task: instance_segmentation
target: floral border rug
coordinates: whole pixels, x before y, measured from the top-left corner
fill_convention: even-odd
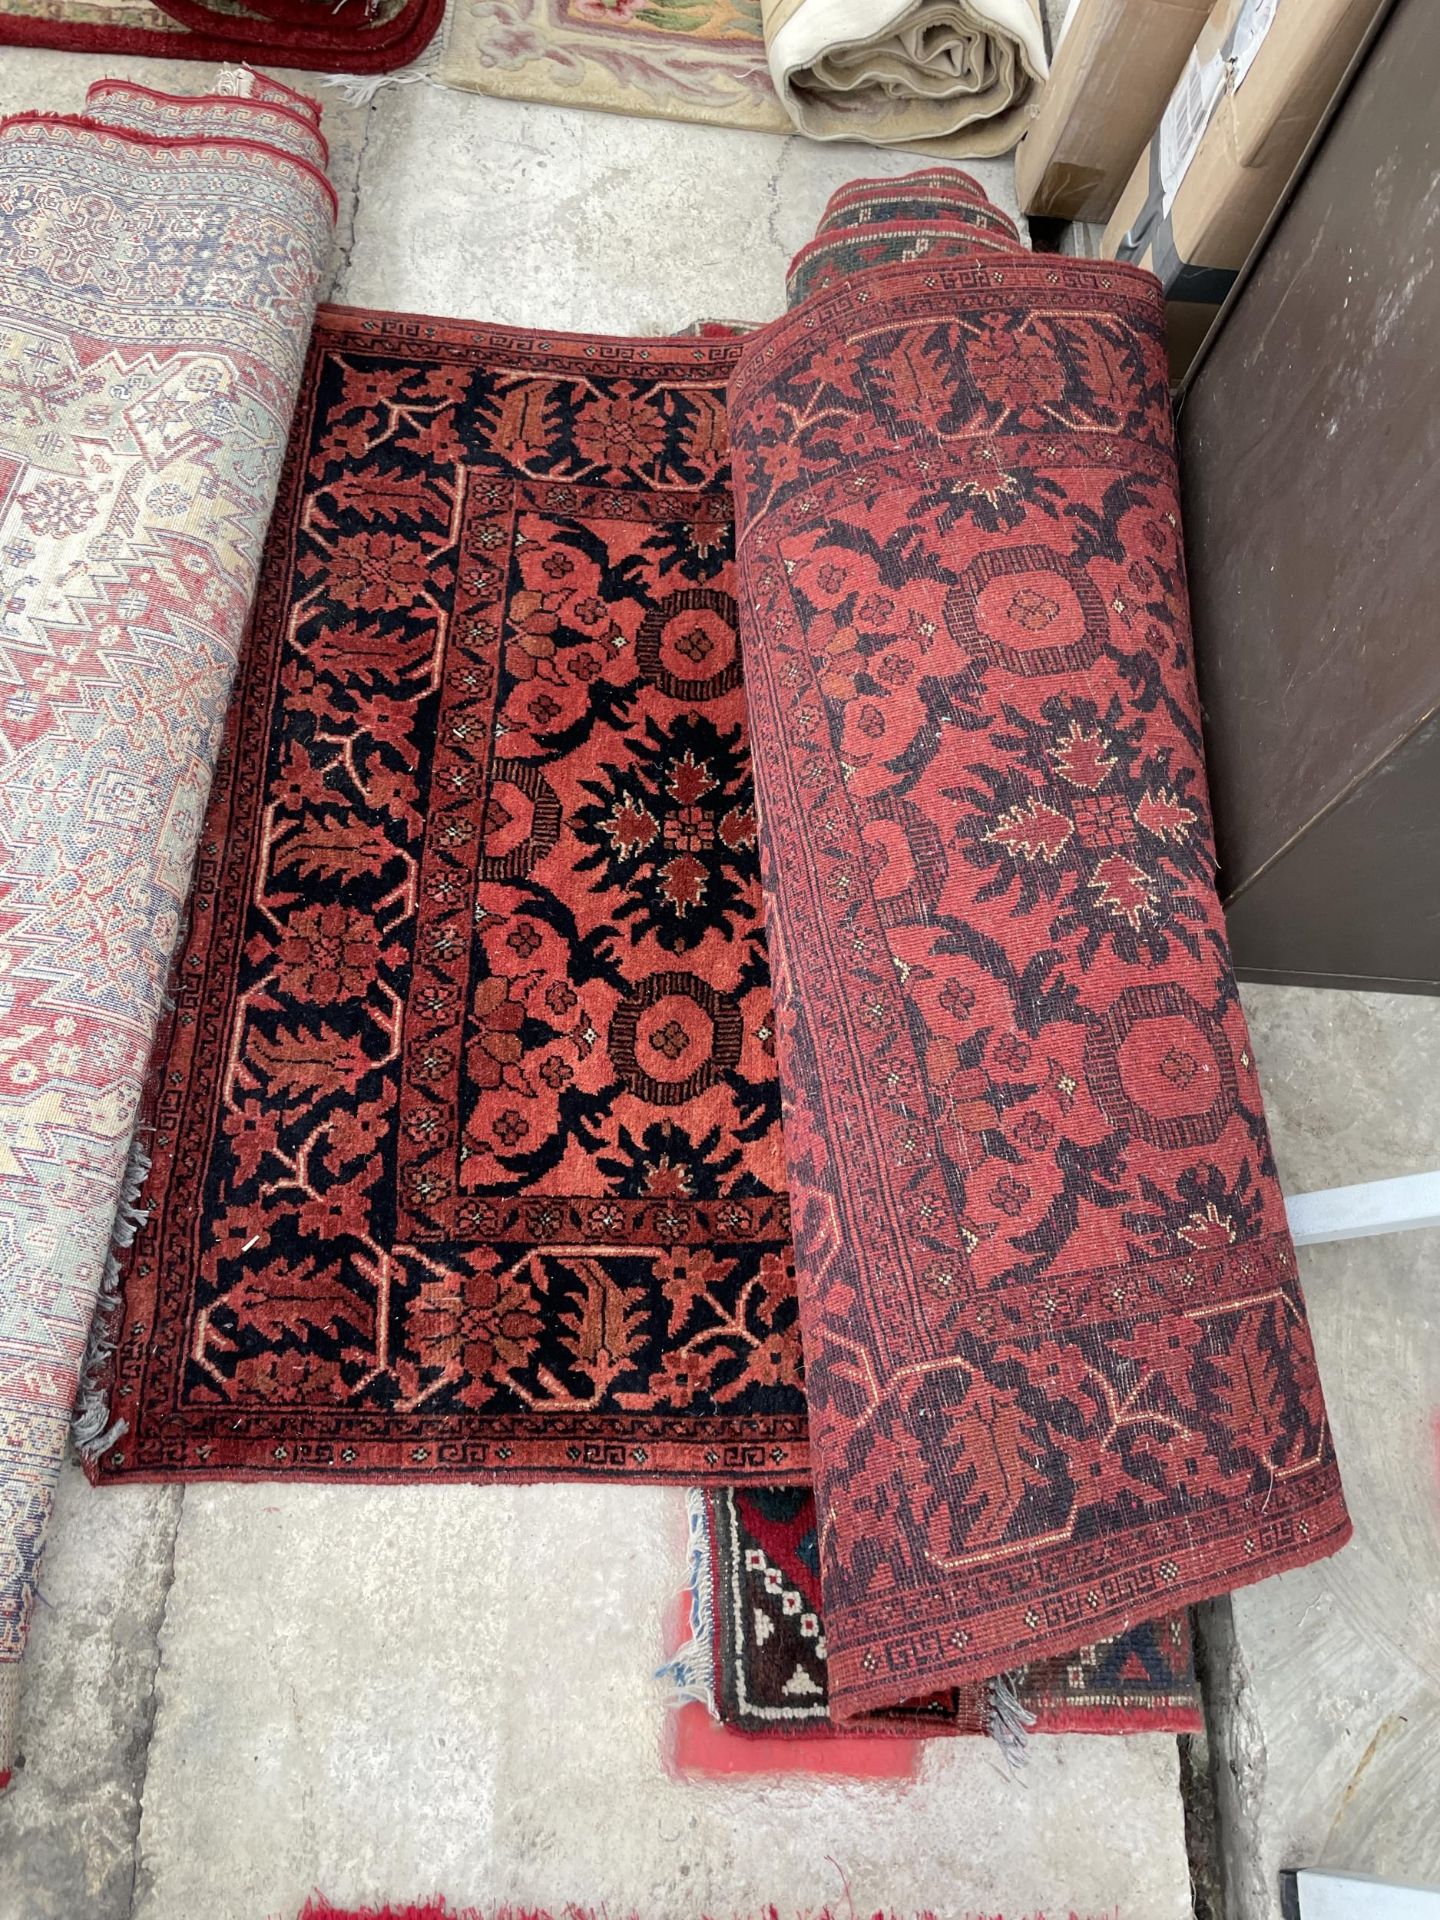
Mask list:
[[[781,133],[793,132],[792,124],[773,87],[766,61],[759,0],[455,0],[439,74],[446,84],[511,99]]]

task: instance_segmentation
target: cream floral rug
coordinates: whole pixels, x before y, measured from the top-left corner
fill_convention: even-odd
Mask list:
[[[790,118],[775,92],[767,65],[760,0],[455,0],[438,75],[445,83],[501,97],[774,132],[793,131]]]

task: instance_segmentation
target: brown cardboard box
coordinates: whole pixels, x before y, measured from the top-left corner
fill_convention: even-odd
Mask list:
[[[1026,213],[1099,223],[1108,219],[1140,153],[1153,132],[1210,9],[1210,0],[1079,0],[1058,45],[1036,113],[1017,149],[1015,179],[1020,206]]]
[[[1387,0],[1216,0],[1150,144],[1138,161],[1100,242],[1102,255],[1150,267],[1164,283],[1169,309],[1172,376],[1183,374],[1273,210],[1357,51]],[[1202,103],[1214,96],[1207,121]],[[1197,141],[1185,136],[1201,127]]]

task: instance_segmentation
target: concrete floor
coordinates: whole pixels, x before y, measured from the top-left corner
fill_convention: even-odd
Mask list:
[[[931,1742],[913,1783],[682,1781],[666,1763],[667,1711],[655,1681],[663,1616],[684,1571],[681,1496],[650,1489],[225,1487],[90,1489],[72,1468],[61,1487],[28,1665],[21,1772],[0,1805],[0,1920],[287,1920],[316,1886],[343,1900],[405,1899],[441,1889],[454,1901],[584,1902],[660,1920],[778,1910],[914,1913],[1184,1920],[1191,1913],[1175,1742],[1160,1738],[1038,1741],[1023,1779],[1007,1779],[986,1742]],[[906,155],[520,106],[408,86],[325,116],[343,208],[331,298],[352,303],[596,331],[664,331],[703,313],[763,319],[781,310],[784,268],[834,187],[858,173],[904,172]],[[1432,1838],[1365,1795],[1440,1759],[1433,1622],[1428,1657],[1417,1649],[1436,1580],[1434,1447],[1422,1468],[1412,1429],[1439,1401],[1421,1291],[1436,1243],[1417,1235],[1306,1262],[1344,1465],[1365,1501],[1363,1560],[1286,1577],[1236,1601],[1220,1737],[1235,1766],[1226,1807],[1236,1868],[1254,1869],[1241,1920],[1270,1920],[1274,1865],[1297,1844],[1327,1861],[1415,1876]],[[1440,1160],[1440,1004],[1266,989],[1251,999],[1286,1178],[1312,1186],[1407,1170]],[[190,64],[5,51],[0,57],[0,108],[78,109],[89,78],[110,71],[191,91],[210,70]],[[1376,1303],[1406,1302],[1404,1328],[1364,1340]],[[998,203],[1014,209],[1008,162],[975,167]],[[1355,1596],[1375,1581],[1388,1596],[1376,1633]],[[1428,1586],[1408,1601],[1396,1569]]]
[[[1301,1270],[1355,1535],[1333,1559],[1235,1593],[1209,1623],[1215,1668],[1210,1698],[1230,1920],[1278,1920],[1277,1874],[1283,1866],[1306,1865],[1440,1887],[1440,1437],[1440,1228],[1302,1250]],[[1245,992],[1283,1186],[1293,1193],[1440,1167],[1440,1000],[1264,987]]]

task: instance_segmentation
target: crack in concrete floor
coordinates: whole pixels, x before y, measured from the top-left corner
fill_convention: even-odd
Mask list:
[[[153,1657],[150,1668],[149,1687],[139,1713],[136,1731],[138,1754],[133,1784],[135,1811],[129,1891],[125,1909],[125,1920],[131,1920],[136,1908],[141,1883],[145,1804],[151,1747],[157,1714],[165,1649],[165,1631],[171,1594],[175,1583],[177,1546],[184,1513],[185,1489],[182,1485],[168,1534],[166,1553],[160,1576],[153,1633]]]

